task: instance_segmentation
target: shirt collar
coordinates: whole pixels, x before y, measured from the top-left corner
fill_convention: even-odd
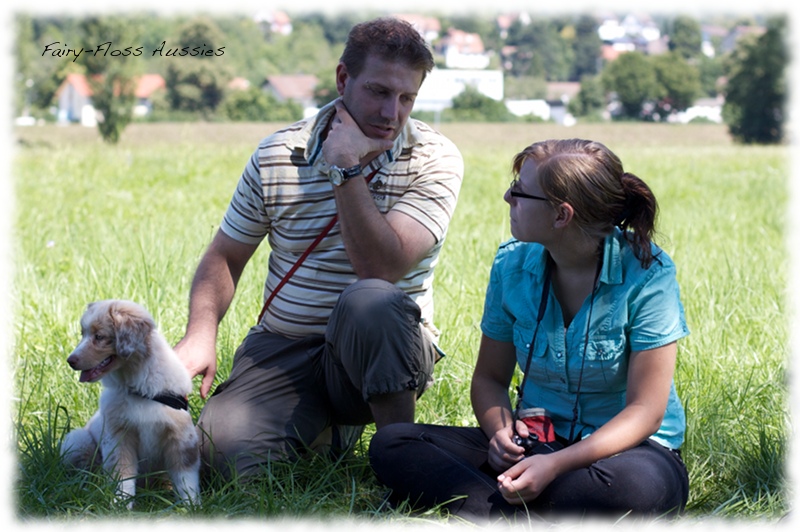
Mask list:
[[[603,245],[603,262],[600,273],[599,280],[602,283],[611,285],[622,284],[623,280],[621,246],[620,239],[625,238],[620,229],[615,228],[613,232],[605,237]],[[546,251],[544,247],[538,244],[532,245],[524,263],[524,268],[532,273],[536,277],[538,282],[543,282],[547,257]]]
[[[321,108],[315,116],[307,120],[287,141],[287,146],[291,149],[298,149],[305,150],[307,160],[311,166],[319,167],[323,172],[327,172],[328,166],[322,154],[322,137],[335,112],[334,102],[330,102]],[[390,150],[386,151],[369,164],[369,168],[377,168],[388,162],[392,162],[399,157],[402,151],[422,143],[422,136],[416,125],[415,120],[409,118],[406,124]]]
[[[604,243],[603,263],[599,280],[606,284],[622,284],[622,280],[623,273],[621,247],[620,239],[624,237],[621,230],[615,227],[612,233],[606,236]]]

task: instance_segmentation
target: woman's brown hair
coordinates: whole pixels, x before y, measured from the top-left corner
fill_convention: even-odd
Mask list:
[[[524,162],[530,158],[536,163],[539,182],[545,195],[553,206],[566,202],[573,207],[575,222],[587,235],[598,238],[608,235],[614,226],[619,227],[631,243],[635,254],[644,268],[648,268],[653,260],[651,245],[658,208],[656,198],[646,183],[636,176],[625,171],[619,158],[605,146],[599,142],[580,139],[545,140],[532,144],[515,156],[512,167],[514,174],[518,176]]]

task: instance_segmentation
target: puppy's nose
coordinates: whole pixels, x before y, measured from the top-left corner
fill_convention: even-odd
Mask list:
[[[67,359],[67,363],[69,364],[72,369],[77,369],[76,367],[78,363],[78,358],[75,354],[71,354]]]

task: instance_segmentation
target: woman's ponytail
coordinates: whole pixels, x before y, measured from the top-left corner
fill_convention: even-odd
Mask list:
[[[624,231],[632,245],[635,254],[645,268],[649,267],[653,260],[651,244],[655,231],[655,224],[658,207],[656,199],[651,189],[640,178],[630,173],[626,172],[621,175],[621,181],[625,198],[622,208],[616,218],[614,224]]]

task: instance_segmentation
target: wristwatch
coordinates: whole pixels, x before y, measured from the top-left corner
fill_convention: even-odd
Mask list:
[[[345,182],[353,177],[361,174],[362,170],[360,163],[346,169],[344,169],[332,164],[329,170],[328,176],[331,183],[336,186],[340,186]]]

